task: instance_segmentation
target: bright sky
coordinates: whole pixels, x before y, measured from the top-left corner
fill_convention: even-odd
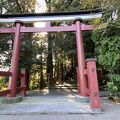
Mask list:
[[[35,13],[39,13],[46,12],[47,9],[45,0],[36,0],[35,11]],[[34,26],[39,27],[43,27],[47,24],[44,22],[40,22],[38,23],[34,23]]]
[[[46,5],[45,0],[36,0],[35,12],[37,13],[46,12]]]

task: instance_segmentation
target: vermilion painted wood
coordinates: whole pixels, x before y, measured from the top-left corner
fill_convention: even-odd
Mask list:
[[[37,33],[42,32],[72,32],[76,31],[76,25],[72,24],[74,25],[68,26],[49,26],[48,28],[48,26],[41,28],[43,27],[21,27],[21,28],[20,32],[25,33],[30,32],[28,33],[39,32]],[[14,28],[0,28],[0,33],[15,33],[16,29]],[[95,27],[91,25],[83,25],[85,24],[81,25],[81,30],[93,30]]]
[[[86,91],[87,86],[86,82],[86,78],[84,73],[85,69],[85,62],[84,49],[82,35],[81,25],[80,21],[76,21],[75,23],[76,25],[76,40],[77,52],[78,66],[78,76],[77,74],[78,78],[78,82],[79,81],[78,83],[81,85],[78,86],[80,91],[80,95],[83,96],[87,96]]]
[[[10,72],[12,72],[12,75],[9,79],[9,84],[8,88],[11,90],[9,95],[7,96],[10,97],[15,97],[16,95],[17,90],[16,92],[17,82],[18,76],[19,70],[18,72],[19,66],[19,62],[20,48],[21,44],[20,37],[20,33],[21,23],[17,22],[16,25],[15,34],[14,41],[13,50],[12,57],[11,68]]]
[[[16,89],[18,94],[19,93],[22,91],[25,91],[26,89],[26,87],[17,87]],[[22,94],[22,96],[23,96],[23,95]]]
[[[22,83],[21,88],[17,88],[17,92],[20,92],[21,91],[22,96],[25,96],[26,94],[26,86],[24,82],[25,80],[26,75],[25,70],[21,70],[23,71],[17,75],[20,77],[21,77],[21,85]],[[12,76],[12,73],[7,71],[8,72],[4,71],[0,71],[0,76],[5,76],[3,77]],[[4,96],[8,94],[10,94],[10,90],[3,90],[5,91],[0,91],[0,96]],[[23,85],[23,83],[24,83],[24,84]]]
[[[22,88],[21,87],[17,87],[16,89],[16,93],[20,93],[20,92]]]
[[[78,68],[76,69],[77,73],[77,84],[78,90],[78,94],[81,95],[80,90],[80,78]]]
[[[8,76],[12,76],[12,73],[11,72],[1,71],[0,72],[0,76],[4,76],[4,77]]]
[[[18,76],[20,77],[24,77],[26,75],[23,73],[19,73]]]
[[[0,28],[0,33],[15,33],[15,28]]]
[[[91,25],[89,25],[81,24],[81,29],[82,31],[87,30],[91,30],[95,29],[95,26]]]
[[[91,109],[99,109],[100,107],[100,101],[99,94],[98,85],[97,74],[96,67],[96,63],[94,59],[93,60],[91,59],[89,60],[87,60],[87,64],[88,74],[88,81],[89,89],[90,103]]]
[[[7,77],[8,76],[12,76],[12,73],[8,71],[0,71],[0,76]],[[18,76],[20,77],[24,77],[24,74],[23,73],[19,73]]]
[[[90,95],[90,91],[87,87],[86,89],[86,92],[88,96]]]
[[[26,96],[26,72],[24,68],[21,72],[22,75],[23,73],[23,76],[21,78],[21,88],[25,88],[23,89],[21,89],[21,94],[22,96]]]
[[[7,90],[0,91],[0,96],[4,96],[8,94],[10,94],[10,90],[9,89]]]

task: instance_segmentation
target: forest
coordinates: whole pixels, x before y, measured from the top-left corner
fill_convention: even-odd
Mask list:
[[[103,12],[103,17],[99,19],[95,19],[88,22],[82,22],[84,23],[97,26],[93,31],[84,31],[83,34],[85,54],[85,58],[97,58],[97,69],[99,85],[100,90],[104,90],[109,92],[109,95],[114,97],[119,96],[118,92],[120,91],[120,9],[119,0],[4,0],[0,0],[0,14],[17,14],[21,13],[56,12],[60,12],[69,11],[67,12],[77,11],[97,9],[101,9]],[[19,69],[25,68],[27,73],[27,90],[37,90],[37,89],[41,90],[45,88],[49,83],[49,86],[53,86],[58,83],[62,83],[71,79],[76,80],[76,75],[77,59],[76,48],[75,33],[66,33],[25,33],[27,34],[22,33],[21,36],[22,41],[21,46],[20,64]],[[14,34],[0,34],[0,69],[10,70],[13,43],[13,38]],[[0,89],[6,89],[8,81],[8,77],[0,77]],[[52,22],[51,25],[72,24],[67,22]],[[0,27],[11,27],[16,26],[13,24],[1,24],[0,22]],[[37,5],[42,8],[39,12],[36,8],[36,4]],[[26,26],[34,26],[34,24],[26,24]],[[41,2],[45,3],[45,7]]]

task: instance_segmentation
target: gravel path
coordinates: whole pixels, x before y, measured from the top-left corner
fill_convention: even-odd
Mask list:
[[[106,98],[102,98],[102,109],[103,109],[101,114],[53,114],[55,113],[49,114],[41,114],[37,113],[33,114],[29,114],[13,115],[0,115],[0,120],[120,120],[120,104],[116,104],[112,102],[107,100]]]
[[[103,98],[101,99],[102,107],[102,113],[98,114],[80,114],[76,113],[72,114],[68,113],[48,113],[44,114],[42,113],[40,114],[39,112],[35,113],[28,113],[30,112],[23,114],[13,114],[9,115],[11,114],[3,115],[1,114],[2,110],[2,108],[0,108],[0,120],[120,120],[120,104],[114,103],[110,101],[107,100],[107,98]],[[56,94],[56,92],[51,91],[52,95],[51,95],[47,97],[51,97],[50,96],[53,98],[54,96],[54,100],[56,99],[58,100],[58,105],[60,105],[59,102],[63,103],[66,98],[61,99],[59,98],[59,99],[55,96]],[[37,96],[33,94],[29,96],[32,97],[33,97],[34,100],[35,96],[38,97],[39,97],[39,94],[38,95],[38,96]],[[30,101],[28,99],[27,103],[31,104],[31,98]],[[9,113],[10,111],[14,111],[16,110],[10,109],[9,108]],[[22,102],[24,103],[19,103],[22,104],[26,104],[26,101]],[[48,99],[44,99],[44,102],[48,101],[46,100]],[[32,107],[31,109],[29,105],[29,109],[32,110]],[[63,94],[62,92],[61,95],[63,95]],[[66,94],[66,93],[64,94],[65,96]],[[62,96],[58,96],[60,97]],[[52,103],[52,100],[51,101]]]

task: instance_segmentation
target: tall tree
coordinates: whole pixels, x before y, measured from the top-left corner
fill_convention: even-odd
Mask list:
[[[53,85],[54,84],[53,73],[53,60],[52,47],[53,47],[52,44],[52,38],[51,33],[48,33],[48,50],[47,63],[47,80],[49,85]],[[45,0],[47,5],[47,12],[52,12],[52,8],[51,10],[52,7],[51,2],[53,1],[49,0]],[[52,23],[48,22],[49,25]]]

